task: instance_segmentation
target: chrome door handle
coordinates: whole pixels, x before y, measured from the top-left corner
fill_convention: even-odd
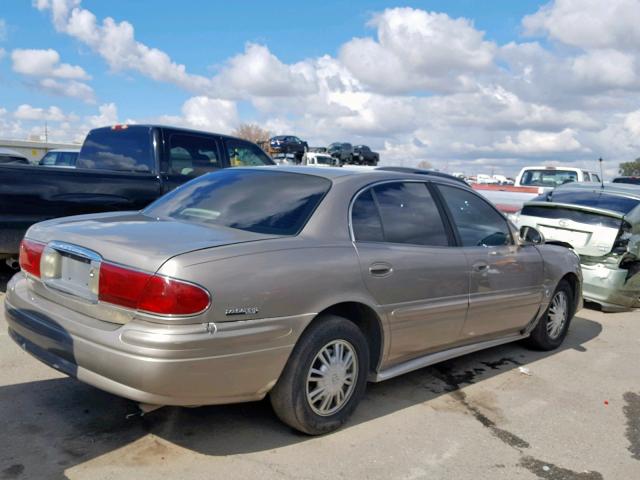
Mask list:
[[[391,265],[384,263],[373,263],[369,268],[369,273],[373,276],[385,276],[389,275],[394,271]]]

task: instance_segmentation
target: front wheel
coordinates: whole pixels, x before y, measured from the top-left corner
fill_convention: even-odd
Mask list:
[[[369,364],[369,351],[366,339],[361,331],[356,325],[341,317],[329,315],[318,318],[307,330],[296,345],[280,378],[270,393],[270,398],[274,411],[282,421],[297,430],[312,435],[328,433],[343,425],[356,408],[365,391]]]
[[[575,311],[573,291],[569,283],[563,279],[559,283],[552,297],[551,301],[547,310],[536,326],[527,340],[527,344],[533,348],[546,351],[555,349],[560,346],[566,337],[570,322]]]

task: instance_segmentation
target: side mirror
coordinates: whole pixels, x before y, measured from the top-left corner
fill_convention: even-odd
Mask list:
[[[532,227],[528,226],[523,226],[520,228],[519,235],[520,239],[525,243],[529,244],[540,245],[545,243],[545,239],[542,233],[536,229]]]

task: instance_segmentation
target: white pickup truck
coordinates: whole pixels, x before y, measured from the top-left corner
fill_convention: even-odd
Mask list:
[[[520,210],[524,202],[530,201],[537,196],[560,185],[573,182],[601,182],[600,174],[582,168],[568,167],[540,166],[529,166],[523,168],[516,178],[514,185],[480,184],[471,184],[472,188],[486,197],[496,205],[500,211],[507,214],[514,213]]]

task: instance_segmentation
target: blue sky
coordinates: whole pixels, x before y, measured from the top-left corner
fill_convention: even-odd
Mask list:
[[[246,42],[264,43],[283,61],[289,63],[326,54],[335,55],[340,45],[355,36],[371,35],[371,30],[366,24],[372,14],[399,4],[386,1],[329,1],[315,2],[277,1],[263,2],[195,1],[185,2],[185,8],[176,8],[176,2],[164,0],[154,2],[151,15],[148,2],[119,0],[106,1],[85,1],[81,4],[101,18],[110,16],[119,21],[126,20],[135,26],[137,39],[165,51],[175,60],[186,65],[195,73],[211,74],[228,58],[242,51]],[[58,51],[66,63],[81,65],[93,77],[92,85],[101,102],[115,102],[125,118],[147,117],[178,112],[181,104],[190,95],[175,88],[132,73],[113,73],[105,62],[72,39],[57,33],[46,14],[35,9],[29,0],[7,0],[0,13],[7,23],[6,39],[0,46],[9,52],[15,48],[35,49],[52,48]],[[520,19],[526,14],[535,12],[543,2],[530,0],[482,2],[471,0],[446,1],[405,2],[401,5],[448,13],[452,17],[464,16],[473,19],[476,27],[486,32],[487,38],[503,43],[513,40],[521,34]],[[93,110],[79,102],[43,94],[27,86],[12,73],[10,63],[5,60],[0,65],[1,80],[0,104],[11,109],[23,103],[38,104],[52,103],[79,113]]]
[[[638,44],[633,32],[640,19],[640,8],[636,0],[552,0],[548,2],[524,0],[391,2],[387,1],[347,2],[238,2],[206,1],[167,2],[72,0],[7,0],[0,9],[0,137],[34,135],[47,120],[53,136],[61,140],[79,139],[89,128],[113,121],[147,121],[180,124],[207,130],[231,130],[244,121],[257,122],[275,133],[295,133],[317,144],[337,140],[370,143],[390,162],[413,163],[426,160],[438,168],[469,170],[490,168],[510,174],[524,163],[589,162],[601,154],[619,161],[636,154],[636,127],[640,132],[638,57],[629,46]]]

